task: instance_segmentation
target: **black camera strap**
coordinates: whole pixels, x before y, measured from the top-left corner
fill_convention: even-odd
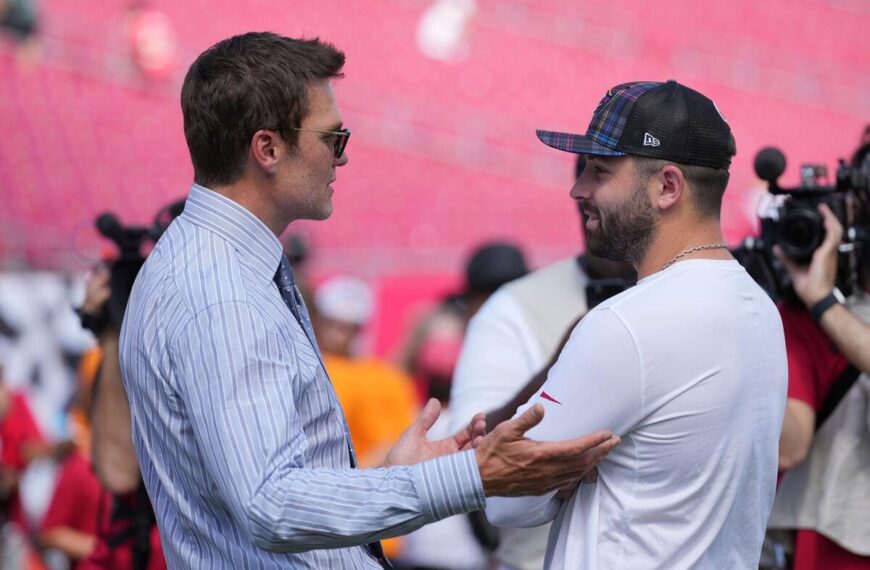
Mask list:
[[[860,371],[850,362],[847,367],[834,383],[823,404],[816,415],[815,430],[817,432],[826,420],[832,415],[834,411],[855,383],[860,375]]]

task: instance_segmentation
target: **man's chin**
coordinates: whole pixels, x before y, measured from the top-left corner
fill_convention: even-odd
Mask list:
[[[319,221],[323,221],[329,218],[332,214],[334,209],[332,204],[330,202],[330,205],[319,212],[318,211],[318,216],[313,218],[314,220]]]
[[[312,213],[311,220],[318,221],[322,221],[328,219],[332,214],[334,210],[334,205],[331,199],[319,205],[319,207],[316,211]]]
[[[613,261],[626,261],[625,253],[617,251],[609,244],[596,240],[593,236],[592,238],[587,234],[586,248],[589,253],[597,257]]]
[[[333,206],[331,203],[328,205],[316,210],[312,209],[294,219],[298,220],[319,221],[323,221],[329,218],[333,212]]]

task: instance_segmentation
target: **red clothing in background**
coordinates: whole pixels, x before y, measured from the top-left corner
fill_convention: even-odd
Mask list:
[[[2,451],[0,451],[0,465],[13,468],[20,472],[26,467],[27,461],[24,451],[26,444],[38,444],[44,440],[35,422],[25,397],[19,393],[11,393],[9,410],[0,421],[0,444],[2,444]]]
[[[96,537],[97,533],[101,501],[104,493],[96,476],[93,472],[89,461],[77,451],[73,451],[64,459],[59,467],[59,475],[52,499],[41,524],[41,530],[44,531],[59,527],[66,527]],[[82,567],[75,561],[71,561],[71,568],[77,570]]]
[[[6,413],[0,420],[0,469],[14,471],[16,479],[23,472],[29,461],[26,450],[28,446],[41,444],[44,440],[36,424],[25,396],[19,393],[9,393],[9,407]],[[21,506],[17,483],[9,498],[8,504],[9,514],[9,520],[17,524],[22,531],[27,532],[27,526]]]
[[[824,404],[831,389],[848,366],[848,360],[837,351],[826,334],[813,320],[806,309],[782,305],[780,309],[783,323],[787,348],[789,377],[788,398],[806,402],[817,413]],[[801,529],[796,532],[794,570],[870,570],[870,558],[853,554],[814,530]]]
[[[120,502],[124,510],[132,511],[138,508],[150,508],[150,504],[142,505],[137,505],[138,501],[147,500],[146,496],[133,492],[125,495],[116,497],[106,494],[101,515],[101,526],[99,531],[98,542],[94,552],[77,570],[133,570],[133,554],[132,517],[113,517],[113,502]],[[167,566],[164,558],[157,525],[153,523],[150,530],[150,547],[147,570],[166,570]],[[115,542],[120,534],[125,537],[119,544]]]

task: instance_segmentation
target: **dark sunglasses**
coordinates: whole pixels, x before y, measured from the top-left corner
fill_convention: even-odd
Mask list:
[[[345,128],[335,131],[318,130],[301,128],[278,127],[270,130],[274,130],[278,131],[282,130],[303,131],[334,135],[335,138],[333,148],[334,158],[337,160],[341,158],[347,145],[351,132],[349,129]]]

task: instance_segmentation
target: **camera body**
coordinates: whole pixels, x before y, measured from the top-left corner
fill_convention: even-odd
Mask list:
[[[106,315],[108,321],[115,325],[120,325],[136,276],[144,263],[150,248],[155,244],[174,218],[182,213],[185,201],[180,200],[161,209],[156,215],[153,223],[150,227],[130,226],[123,226],[114,214],[106,212],[96,218],[95,223],[98,232],[113,241],[118,249],[118,256],[110,262],[110,282],[111,296],[107,304]]]
[[[765,148],[755,158],[755,173],[768,183],[768,192],[779,201],[761,216],[761,232],[758,238],[747,238],[741,247],[732,252],[759,284],[776,300],[793,296],[789,275],[773,253],[773,246],[778,245],[786,257],[800,265],[808,265],[815,251],[825,239],[824,220],[817,208],[821,204],[826,204],[844,227],[844,239],[838,264],[837,286],[847,295],[854,289],[859,279],[859,265],[864,262],[870,234],[870,157],[864,156],[849,166],[841,158],[833,184],[829,181],[826,166],[811,164],[802,166],[800,186],[788,188],[779,185],[778,179],[785,169],[786,160],[782,152],[774,148]]]
[[[847,165],[841,160],[837,172],[835,185],[829,184],[827,169],[824,165],[807,164],[801,167],[801,184],[794,188],[782,188],[777,180],[785,168],[785,157],[777,149],[763,149],[758,155],[755,162],[756,173],[768,182],[768,190],[773,195],[787,196],[786,200],[772,215],[762,219],[762,237],[765,241],[779,245],[786,257],[800,264],[809,264],[814,252],[824,240],[825,234],[823,219],[817,208],[823,203],[829,206],[844,228],[849,228],[847,203],[851,194],[868,194],[867,178],[861,170]]]

